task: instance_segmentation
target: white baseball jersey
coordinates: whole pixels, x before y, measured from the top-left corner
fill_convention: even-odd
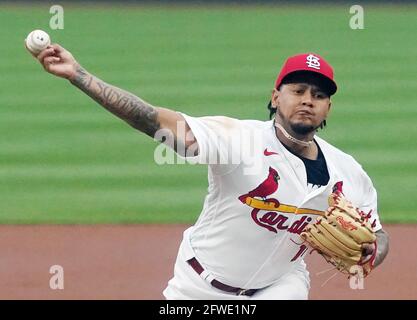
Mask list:
[[[199,150],[198,156],[189,159],[196,162],[208,164],[208,191],[200,217],[196,223],[185,235],[188,246],[181,246],[181,256],[188,260],[195,257],[213,278],[232,286],[244,288],[263,288],[277,281],[284,275],[304,264],[303,257],[307,250],[299,235],[308,223],[313,221],[328,208],[328,198],[334,185],[339,182],[343,182],[343,192],[350,201],[366,213],[372,210],[371,220],[375,231],[382,229],[377,212],[377,194],[370,179],[359,164],[349,155],[339,150],[319,137],[314,137],[326,160],[330,179],[327,185],[316,188],[308,188],[306,170],[302,160],[287,150],[276,136],[273,121],[239,120],[226,117],[208,117],[194,118],[183,114],[197,141]]]

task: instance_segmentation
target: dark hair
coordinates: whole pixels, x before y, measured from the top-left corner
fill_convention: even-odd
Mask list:
[[[267,106],[267,107],[269,111],[269,119],[272,119],[272,117],[276,112],[277,111],[276,108],[272,108],[272,104],[271,100],[270,100]]]

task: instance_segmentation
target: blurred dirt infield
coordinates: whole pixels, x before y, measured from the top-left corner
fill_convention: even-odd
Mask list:
[[[0,229],[0,299],[163,299],[162,292],[172,275],[174,262],[185,225],[157,225],[45,226],[3,226]],[[417,225],[393,225],[384,227],[390,233],[391,243],[390,252],[385,263],[366,279],[363,290],[351,290],[347,278],[339,274],[325,283],[336,271],[329,271],[317,276],[318,272],[329,269],[328,265],[315,253],[307,257],[312,283],[310,299],[417,299],[417,257],[415,248],[417,241]],[[49,270],[52,265],[61,265],[64,269],[64,290],[52,290],[49,286],[50,275]]]

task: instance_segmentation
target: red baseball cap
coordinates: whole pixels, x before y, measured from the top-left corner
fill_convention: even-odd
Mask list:
[[[285,77],[296,72],[304,72],[302,71],[312,72],[318,75],[321,79],[328,90],[329,94],[332,95],[336,92],[337,86],[334,80],[334,74],[333,69],[330,64],[326,61],[320,56],[316,54],[310,53],[306,53],[289,57],[284,64],[281,70],[275,83],[276,90],[282,83]]]

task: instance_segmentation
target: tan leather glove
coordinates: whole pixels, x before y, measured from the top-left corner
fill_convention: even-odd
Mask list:
[[[360,211],[351,204],[344,196],[341,192],[336,191],[330,195],[328,199],[329,207],[324,216],[319,218],[313,223],[309,224],[301,234],[301,236],[311,247],[319,252],[327,261],[335,266],[340,271],[352,275],[356,275],[359,267],[362,267],[363,276],[367,276],[372,271],[376,253],[376,236],[368,220],[369,216]],[[363,256],[363,244],[371,244],[375,246],[372,255],[365,260]]]

